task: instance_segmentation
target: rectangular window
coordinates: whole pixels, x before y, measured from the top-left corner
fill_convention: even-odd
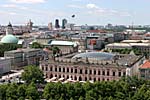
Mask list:
[[[63,72],[65,72],[65,68],[63,68]]]
[[[89,74],[92,74],[92,70],[91,69]]]
[[[82,74],[82,69],[80,69],[80,74]]]
[[[126,72],[123,72],[123,76],[126,76]]]
[[[121,72],[120,73],[119,71],[118,76],[121,77]]]
[[[107,71],[107,76],[109,76],[109,71]]]
[[[61,72],[61,68],[59,68],[59,72]]]
[[[85,71],[85,74],[87,74],[87,68]]]
[[[96,75],[96,70],[94,70],[94,75]]]
[[[103,75],[105,75],[105,71],[103,71]]]
[[[75,69],[75,73],[77,73],[77,69]]]
[[[55,67],[55,71],[57,72],[57,67]]]
[[[113,73],[113,76],[115,76],[115,70]]]
[[[71,73],[73,73],[73,68],[71,68]]]
[[[100,75],[100,71],[98,71],[98,75]]]
[[[69,68],[67,68],[67,72],[69,72]]]

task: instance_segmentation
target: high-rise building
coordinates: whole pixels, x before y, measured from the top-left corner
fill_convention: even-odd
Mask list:
[[[62,21],[62,29],[65,29],[66,27],[67,21],[68,20],[64,19]]]
[[[60,28],[59,21],[57,18],[55,21],[55,28]]]
[[[51,30],[53,30],[52,22],[51,21],[48,25],[48,29]]]

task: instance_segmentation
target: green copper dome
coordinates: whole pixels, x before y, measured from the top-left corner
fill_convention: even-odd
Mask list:
[[[18,42],[18,40],[15,36],[11,35],[7,35],[5,36],[1,39],[1,43],[12,43],[17,44]]]

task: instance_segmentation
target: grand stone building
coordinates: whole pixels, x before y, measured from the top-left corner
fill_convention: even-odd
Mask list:
[[[76,81],[106,81],[117,80],[121,78],[123,76],[127,76],[127,75],[131,76],[140,74],[139,73],[138,71],[139,65],[141,65],[145,59],[143,56],[129,55],[116,55],[107,53],[99,52],[87,52],[89,53],[84,53],[78,54],[74,56],[70,55],[68,55],[64,57],[55,58],[54,62],[53,60],[41,62],[40,67],[40,68],[44,73],[46,78],[50,79],[54,77],[58,78],[56,79],[63,78],[67,80],[69,78]]]

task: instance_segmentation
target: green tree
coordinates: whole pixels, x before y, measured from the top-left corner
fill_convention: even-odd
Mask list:
[[[26,96],[26,94],[25,94],[27,86],[24,84],[22,85],[20,85],[17,90],[17,93],[20,100],[24,100]]]
[[[34,83],[33,82],[31,83],[30,84],[27,88],[26,91],[26,99],[33,100],[39,100],[40,99],[38,91]]]
[[[12,84],[8,85],[8,87],[6,91],[6,99],[9,100],[17,100],[18,99],[17,90],[18,86],[17,88],[17,84]]]
[[[34,66],[27,66],[24,68],[24,72],[22,74],[22,79],[26,81],[28,83],[34,82],[35,83],[43,83],[44,81],[44,77],[43,79],[44,75],[43,72],[38,68],[40,67]]]
[[[33,42],[30,47],[32,48],[36,48],[34,49],[39,48],[43,48],[43,47],[40,43],[36,42]]]
[[[0,85],[0,100],[6,100],[6,92],[8,91],[6,91],[8,87],[8,85]]]

